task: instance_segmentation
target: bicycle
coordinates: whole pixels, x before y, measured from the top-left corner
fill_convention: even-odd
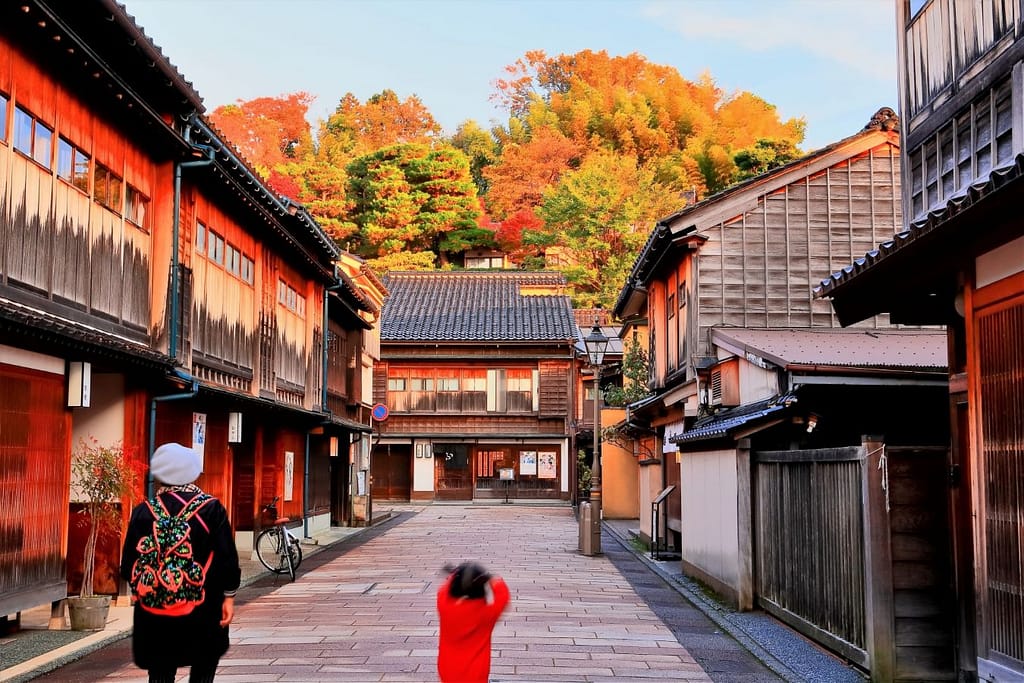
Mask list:
[[[287,527],[288,517],[279,517],[276,504],[280,497],[277,496],[261,510],[274,520],[273,525],[262,530],[256,538],[255,548],[258,559],[268,570],[276,574],[283,574],[288,573],[294,582],[295,572],[302,560],[302,551],[299,543],[299,539],[292,534]]]

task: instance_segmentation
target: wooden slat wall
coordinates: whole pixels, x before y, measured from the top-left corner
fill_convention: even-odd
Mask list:
[[[0,515],[0,614],[10,614],[65,595],[65,555],[68,527],[68,499],[70,487],[70,450],[68,422],[63,404],[64,392],[64,377],[0,364]]]
[[[276,361],[275,370],[277,377],[299,387],[305,387],[307,383],[307,325],[311,316],[315,316],[319,308],[315,299],[309,295],[309,284],[307,280],[279,260],[278,267],[278,278],[282,278],[301,294],[306,297],[306,310],[305,317],[301,317],[280,304],[276,304],[277,328]],[[275,293],[277,286],[277,278],[273,284]]]
[[[845,266],[893,236],[902,221],[899,205],[899,149],[887,144],[791,184],[769,195],[761,195],[751,209],[731,220],[700,230],[711,237],[699,251],[698,327],[694,353],[710,355],[709,327],[720,325],[744,327],[840,327],[828,300],[814,299],[811,289],[827,274]],[[886,315],[864,321],[860,326],[887,327]],[[660,283],[652,283],[650,298],[661,296]],[[657,358],[664,358],[664,343],[657,341]]]
[[[256,281],[250,285],[227,271],[224,264],[217,264],[207,257],[208,247],[197,253],[195,242],[195,220],[201,221],[208,231],[212,231],[225,240],[225,258],[228,243],[254,261],[254,269],[259,267],[256,258],[256,242],[235,220],[200,193],[194,192],[194,217],[186,224],[191,235],[189,250],[194,274],[193,303],[194,329],[192,339],[194,349],[207,356],[233,366],[250,371],[255,367],[257,348],[255,341],[257,312]]]
[[[980,381],[980,437],[983,462],[984,501],[985,593],[979,597],[983,604],[984,617],[983,621],[988,652],[1001,654],[1019,661],[1024,660],[1024,505],[1024,348],[1024,297],[1019,296],[1008,305],[996,306],[978,313],[978,370]]]
[[[866,639],[863,530],[861,488],[862,448],[756,454],[755,546],[756,592],[760,603],[775,614],[799,627],[802,623],[831,636],[830,647],[841,647],[843,655],[862,665],[867,664]]]
[[[565,361],[541,361],[539,365],[540,372],[539,379],[539,414],[546,416],[560,416],[564,418],[569,415],[569,386],[570,380],[569,363]]]
[[[902,76],[906,84],[907,109],[903,114],[904,121],[910,122],[931,103],[948,91],[969,72],[977,73],[976,63],[1005,36],[1013,31],[1020,18],[1020,0],[934,0],[923,8],[907,27],[904,34],[906,62]]]
[[[55,170],[47,169],[11,150],[9,139],[0,151],[4,186],[0,188],[0,232],[4,236],[0,272],[7,281],[28,285],[43,296],[72,302],[107,319],[141,331],[149,329],[151,232],[128,225],[120,214],[104,208],[56,177]],[[152,220],[154,182],[157,165],[117,131],[35,65],[5,46],[0,46],[0,90],[9,95],[8,116],[20,104],[53,131],[51,154],[55,155],[59,137],[64,136],[96,162],[104,164],[151,199],[150,214]]]

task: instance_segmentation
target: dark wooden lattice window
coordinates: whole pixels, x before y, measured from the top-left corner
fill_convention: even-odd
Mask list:
[[[999,308],[991,313],[980,312],[978,323],[978,367],[980,382],[981,449],[984,461],[986,577],[985,590],[987,636],[989,652],[996,652],[1019,661],[1024,660],[1024,560],[1024,515],[1024,374],[1024,297],[1020,297],[1013,305]]]

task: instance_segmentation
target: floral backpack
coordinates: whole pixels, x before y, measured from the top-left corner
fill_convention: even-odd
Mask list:
[[[191,613],[196,606],[203,602],[205,577],[213,558],[212,551],[205,565],[200,565],[193,557],[190,521],[194,516],[207,531],[206,522],[196,514],[214,498],[206,493],[199,493],[186,503],[175,493],[171,493],[185,505],[177,515],[171,515],[158,495],[146,502],[154,518],[152,533],[141,537],[136,548],[139,555],[132,568],[130,584],[137,603],[147,611],[168,616],[181,616]]]

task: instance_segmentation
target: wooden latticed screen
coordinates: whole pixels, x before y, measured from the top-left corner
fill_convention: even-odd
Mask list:
[[[0,614],[11,613],[66,596],[65,556],[70,478],[69,441],[64,405],[64,380],[63,376],[4,365],[0,365]]]
[[[980,406],[981,448],[984,466],[984,510],[986,561],[985,627],[988,649],[1024,664],[1024,523],[1024,342],[1024,296],[1008,305],[978,315],[978,367],[980,382]]]

